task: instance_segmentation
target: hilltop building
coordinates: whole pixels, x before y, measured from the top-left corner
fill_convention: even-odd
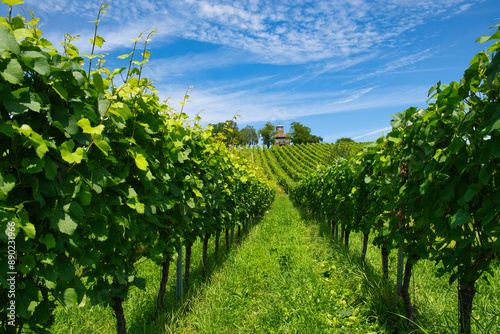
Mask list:
[[[287,139],[287,135],[284,132],[284,126],[280,125],[276,126],[275,145],[276,146],[283,146],[290,145],[290,139]]]

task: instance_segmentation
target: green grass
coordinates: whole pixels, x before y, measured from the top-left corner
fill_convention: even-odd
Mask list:
[[[176,263],[175,259],[171,262],[167,287],[164,302],[164,312],[158,320],[155,315],[157,295],[160,281],[160,266],[149,260],[144,261],[137,266],[138,275],[146,279],[146,287],[144,291],[134,287],[130,291],[123,305],[129,333],[141,333],[145,334],[166,332],[165,325],[173,315],[182,313],[191,302],[192,296],[197,294],[202,286],[202,241],[197,241],[192,248],[190,288],[184,297],[185,303],[179,303],[176,294]],[[62,307],[57,307],[55,314],[55,322],[51,329],[51,333],[116,333],[116,324],[112,308],[100,305],[91,305],[89,301],[76,308],[69,309]],[[219,249],[219,258],[215,259],[213,255],[215,245],[214,236],[210,240],[208,252],[208,277],[224,262],[228,255],[223,234],[221,234]]]
[[[304,221],[286,196],[279,196],[265,219],[253,228],[251,232],[238,249],[230,254],[225,264],[213,275],[211,279],[191,301],[187,312],[175,316],[169,324],[167,332],[180,333],[316,333],[339,332],[360,333],[379,332],[384,329],[377,324],[377,318],[365,307],[362,294],[345,282],[351,279],[352,269],[338,261],[340,255],[333,252],[328,240],[319,235],[318,226]]]
[[[360,265],[363,233],[350,233],[349,252],[345,251],[343,246],[333,239],[326,223],[318,223],[323,237],[331,240],[333,249],[343,253],[343,260],[351,265],[362,278],[362,290],[366,297],[367,305],[379,318],[389,332],[412,332],[407,329],[404,307],[401,299],[395,300],[397,255],[397,250],[392,251],[389,257],[389,282],[385,283],[382,279],[382,267],[380,250],[371,244],[372,238],[370,240],[366,260],[366,267],[362,269]],[[410,293],[416,316],[416,323],[413,332],[421,333],[457,333],[459,329],[458,325],[457,282],[450,285],[447,277],[436,277],[437,267],[433,261],[425,260],[419,260],[414,267],[410,289]],[[485,273],[476,285],[477,292],[474,299],[472,317],[472,333],[500,333],[500,267],[497,262],[492,271],[493,276]],[[303,214],[306,218],[310,216]]]
[[[351,233],[350,251],[346,252],[340,244],[333,240],[326,224],[318,223],[292,205],[287,196],[278,196],[270,210],[229,252],[225,252],[225,239],[221,236],[219,261],[213,259],[214,241],[212,237],[209,247],[209,276],[205,282],[201,277],[201,241],[193,245],[191,280],[190,290],[182,304],[177,301],[175,293],[175,261],[171,265],[165,301],[165,311],[158,320],[154,317],[159,278],[160,267],[149,261],[140,264],[139,273],[148,281],[145,292],[132,288],[124,305],[129,333],[402,333],[406,332],[402,302],[395,299],[394,291],[396,259],[395,252],[390,255],[390,279],[389,283],[382,281],[380,251],[371,245],[368,250],[366,268],[360,267],[361,235]],[[436,278],[434,264],[428,261],[419,261],[415,268],[415,283],[410,290],[415,303],[418,324],[416,333],[420,325],[426,333],[456,333],[456,284],[449,286],[446,278]],[[58,308],[52,333],[114,333],[115,321],[111,308],[87,305],[73,309]],[[499,316],[500,294],[499,271],[497,266],[495,279],[483,280],[476,286],[479,292],[474,299],[474,333],[500,333]]]

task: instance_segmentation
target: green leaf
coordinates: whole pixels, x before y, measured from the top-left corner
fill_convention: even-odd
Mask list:
[[[462,196],[463,201],[468,202],[482,189],[482,186],[479,184],[472,184],[468,189],[466,193]]]
[[[19,101],[20,103],[29,109],[36,112],[40,112],[41,108],[41,103],[40,105],[41,100],[38,95],[35,94],[31,92],[29,92],[23,96],[23,100]]]
[[[82,129],[84,133],[88,133],[92,135],[100,135],[104,129],[104,125],[103,124],[97,125],[99,126],[92,127],[89,120],[85,118],[81,118],[77,123]]]
[[[32,141],[34,144],[36,148],[36,152],[39,157],[42,158],[48,150],[48,148],[45,142],[42,137],[38,134],[37,133],[33,133],[31,137]]]
[[[479,37],[475,42],[480,42],[478,43],[483,44],[489,40],[490,36],[488,35],[483,35]]]
[[[80,53],[80,56],[89,58],[90,59],[99,58],[103,56],[96,54],[92,55],[90,54],[86,54],[82,53],[81,55]]]
[[[73,147],[74,149],[75,143],[71,140],[64,142],[59,148],[59,150],[61,154],[62,159],[69,163],[77,163],[77,164],[81,163],[82,159],[87,159],[87,155],[85,150],[81,147],[77,148],[75,152],[73,152]]]
[[[54,47],[50,41],[42,37],[42,38],[39,39],[39,41],[44,49],[46,49],[57,52],[58,50]]]
[[[470,214],[462,209],[459,209],[456,214],[451,217],[450,222],[450,227],[453,229],[460,225],[461,225],[467,222],[470,218]]]
[[[69,308],[73,307],[78,306],[78,296],[76,292],[73,288],[67,288],[64,293],[64,302],[65,306]]]
[[[135,209],[138,213],[143,214],[144,214],[145,205],[144,204],[139,202],[136,196],[135,198],[130,198],[126,203],[129,207]]]
[[[59,275],[59,278],[63,281],[71,281],[74,277],[76,270],[74,266],[71,262],[64,254],[65,253],[60,253],[57,257],[55,261],[56,269]]]
[[[122,102],[117,102],[113,103],[110,109],[110,112],[117,116],[121,116],[125,121],[133,116],[127,104],[125,104]]]
[[[488,167],[488,165],[484,165],[479,172],[478,176],[480,181],[484,184],[487,185],[489,180],[491,177],[493,173]]]
[[[63,100],[67,101],[68,99],[68,93],[61,82],[55,82],[51,85],[54,90]]]
[[[92,195],[90,191],[87,187],[82,185],[82,186],[79,193],[78,194],[79,198],[82,205],[85,206],[89,205],[91,203]]]
[[[34,174],[38,173],[42,171],[45,164],[45,161],[41,159],[33,159],[29,162],[31,163],[25,167],[20,169],[23,173],[27,173]]]
[[[138,153],[134,155],[134,159],[137,167],[140,169],[145,171],[148,170],[148,163],[146,159],[143,154],[139,153]]]
[[[112,150],[111,149],[110,145],[104,140],[101,138],[103,138],[102,135],[99,134],[94,136],[94,143],[106,156],[108,155],[108,151]]]
[[[2,3],[6,4],[10,6],[18,5],[19,4],[23,4],[24,2],[25,1],[17,0],[2,0]]]
[[[27,137],[31,136],[32,133],[34,133],[33,129],[28,124],[24,124],[19,127],[15,126],[20,133]]]
[[[45,159],[45,167],[44,165],[45,173],[45,177],[50,180],[54,180],[57,174],[58,167],[56,163],[51,159],[47,157]]]
[[[396,144],[398,144],[402,142],[402,138],[398,136],[394,136],[390,134],[387,137],[388,140],[394,142]]]
[[[80,128],[77,124],[78,118],[73,114],[71,114],[68,108],[62,105],[53,106],[51,113],[52,119],[54,122],[58,122],[61,125],[63,132],[66,131],[65,135],[75,135],[80,132]]]
[[[125,121],[121,117],[116,115],[111,109],[110,111],[110,117],[113,122],[113,124],[115,124],[118,129],[124,129],[126,125]]]
[[[403,117],[401,113],[398,113],[394,115],[391,115],[394,119],[390,121],[392,128],[398,128],[402,126],[403,122]]]
[[[0,25],[0,54],[1,54],[6,51],[9,51],[17,55],[21,54],[20,53],[20,48],[15,38],[12,34],[10,29],[8,27]],[[2,0],[2,2],[7,1],[9,0]]]
[[[482,224],[483,226],[491,222],[493,219],[498,213],[498,204],[494,202],[490,202],[485,204],[484,205],[483,203],[481,208],[476,212],[474,218]]]
[[[189,208],[194,209],[195,207],[195,205],[194,198],[190,198],[190,199],[186,201],[186,204]]]
[[[55,247],[56,246],[56,242],[54,236],[50,233],[40,237],[39,240],[42,243],[46,245],[47,250],[51,250],[50,249]]]
[[[93,77],[93,82],[96,87],[98,93],[104,94],[104,85],[103,80],[100,74],[99,73],[95,73],[91,76]]]
[[[341,310],[339,311],[339,315],[341,318],[348,317],[352,316],[353,313],[352,308],[348,308],[344,310]]]
[[[459,149],[465,145],[465,143],[459,138],[454,138],[451,142],[449,148],[449,150],[451,154],[455,154]]]
[[[15,186],[16,182],[16,178],[11,174],[3,175],[0,172],[0,201],[6,201],[8,194]]]
[[[477,39],[476,42],[478,42],[482,44],[488,41],[490,41],[496,39],[500,39],[500,30],[498,30],[492,35],[491,36],[485,35],[482,36]]]
[[[33,93],[29,91],[29,87],[24,87],[8,93],[4,94],[4,105],[9,112],[13,115],[21,114],[29,111],[30,110],[37,112],[40,112],[41,107],[38,95]]]
[[[14,16],[16,17],[12,17],[11,20],[10,24],[12,29],[14,30],[24,28],[24,23],[23,19],[19,16]]]
[[[102,223],[98,221],[93,220],[88,224],[91,224],[91,230],[94,235],[99,239],[97,240],[103,241],[107,239],[109,234],[109,225],[105,224]]]
[[[45,76],[50,74],[50,69],[47,57],[45,53],[38,51],[27,51],[22,53],[21,59],[25,64],[34,70],[38,73]]]
[[[494,113],[491,118],[489,124],[489,125],[487,128],[487,134],[491,133],[493,131],[500,129],[500,106]]]
[[[184,163],[185,158],[183,153],[182,152],[178,152],[177,157],[178,162],[180,163]]]
[[[22,227],[23,230],[28,238],[33,239],[36,237],[36,231],[35,227],[32,223],[28,223],[23,226]]]
[[[76,81],[79,86],[83,85],[85,81],[85,77],[82,74],[82,73],[76,70],[75,69],[72,73]]]
[[[90,38],[89,39],[92,45],[93,44],[94,44],[100,48],[102,48],[102,46],[105,41],[101,36],[96,36],[96,39],[94,40]]]
[[[84,211],[82,207],[76,202],[72,202],[70,203],[65,205],[64,207],[64,211],[69,214],[73,217],[79,220],[81,220],[84,216]]]
[[[500,53],[497,52],[493,58],[486,71],[485,70],[485,74],[488,78],[488,82],[491,83],[499,76],[500,72]]]
[[[439,89],[441,85],[441,81],[439,81],[439,82],[431,87],[428,92],[428,96],[430,97],[433,92],[437,90],[439,90]],[[429,101],[428,99],[427,102]]]
[[[17,42],[18,41],[19,41],[26,38],[33,37],[33,33],[29,30],[25,28],[21,28],[13,31],[14,36]]]
[[[129,57],[131,55],[129,54],[124,54],[117,57],[119,59],[124,59]]]
[[[98,102],[98,110],[101,117],[103,117],[105,116],[109,106],[110,105],[110,101],[109,100],[104,98],[100,98]]]
[[[56,224],[60,232],[65,233],[63,234],[73,235],[74,232],[78,226],[77,222],[68,214],[64,212],[60,211],[58,211],[55,215],[51,217],[51,222]]]
[[[10,59],[9,62],[4,70],[0,73],[4,79],[12,84],[20,84],[23,82],[24,76],[23,70],[17,59]]]
[[[145,210],[145,205],[142,203],[138,203],[140,202],[136,203],[136,211],[140,214],[144,214]]]
[[[137,192],[133,189],[135,188],[129,187],[128,189],[127,198],[132,198],[137,197]]]
[[[496,51],[500,48],[500,41],[498,41],[494,42],[490,47],[488,47],[487,51],[491,53],[495,52]]]
[[[45,273],[45,278],[44,276],[45,283],[44,283],[47,288],[51,290],[55,289],[57,286],[57,275],[52,272],[48,272],[50,273]]]
[[[20,263],[20,271],[24,274],[26,275],[27,274],[36,266],[36,262],[34,256],[30,254],[25,254],[27,255],[22,256],[19,261]]]
[[[12,125],[12,121],[5,121],[7,122],[2,121],[1,123],[0,121],[0,132],[11,138],[14,136],[14,133]]]
[[[45,141],[38,133],[34,132],[30,126],[24,123],[21,127],[17,128],[20,133],[21,133],[25,136],[30,138],[32,142],[35,147],[36,152],[39,157],[42,158],[48,150],[48,148],[45,142]]]

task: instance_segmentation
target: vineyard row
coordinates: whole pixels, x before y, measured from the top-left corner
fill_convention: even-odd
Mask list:
[[[219,138],[212,138],[211,129],[205,129],[182,113],[159,101],[151,81],[141,76],[143,65],[148,61],[149,53],[143,52],[136,61],[135,46],[131,53],[120,57],[128,62],[128,66],[113,70],[103,67],[102,56],[81,54],[71,42],[75,39],[68,34],[61,53],[42,37],[35,18],[3,17],[0,22],[0,158],[0,229],[6,233],[0,233],[0,282],[2,289],[0,296],[1,328],[6,331],[48,333],[56,306],[76,307],[84,301],[111,306],[115,312],[118,333],[126,333],[126,324],[122,306],[131,287],[144,288],[145,283],[136,269],[137,262],[148,259],[157,263],[162,280],[158,290],[158,313],[162,308],[169,263],[183,242],[187,251],[196,239],[207,239],[246,223],[248,219],[264,210],[274,199],[275,189],[261,180],[247,164],[229,151]],[[135,43],[144,43],[145,51],[150,36],[141,36]],[[100,47],[103,40],[98,35],[91,43]]]
[[[291,188],[291,197],[297,203],[328,218],[334,232],[341,226],[344,241],[347,247],[350,230],[364,233],[363,262],[369,235],[374,233],[374,244],[381,249],[384,277],[388,277],[388,252],[397,247],[405,256],[406,262],[397,276],[403,278],[398,287],[398,294],[403,298],[409,327],[413,327],[415,316],[408,291],[413,266],[421,259],[431,259],[439,266],[438,275],[448,275],[450,283],[458,281],[459,328],[461,333],[471,333],[471,316],[476,282],[500,261],[500,175],[498,169],[500,165],[500,58],[500,23],[495,34],[478,38],[481,43],[492,41],[492,46],[474,57],[460,82],[452,82],[448,85],[436,84],[429,92],[432,101],[426,109],[410,108],[393,116],[391,132],[365,148],[362,153],[349,159],[341,159],[336,166],[325,166]]]

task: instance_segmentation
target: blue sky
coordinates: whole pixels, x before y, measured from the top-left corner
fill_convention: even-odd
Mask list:
[[[390,129],[391,115],[412,106],[425,107],[429,88],[441,80],[444,84],[460,80],[471,58],[487,46],[474,42],[480,36],[494,33],[488,28],[500,22],[500,0],[332,0],[328,1],[254,0],[239,1],[155,0],[108,0],[109,7],[100,24],[98,33],[107,41],[97,53],[108,53],[106,67],[115,68],[123,66],[115,57],[131,51],[133,39],[147,29],[158,29],[148,47],[152,53],[145,76],[155,81],[160,97],[169,100],[177,110],[187,88],[191,86],[189,103],[183,109],[190,115],[200,114],[203,124],[228,120],[239,114],[237,121],[240,129],[250,124],[258,130],[268,121],[284,125],[287,132],[291,122],[299,122],[311,128],[313,134],[322,136],[325,142],[332,142],[342,137],[349,137],[359,141],[372,141]],[[25,6],[36,13],[45,37],[56,45],[64,39],[64,33],[81,36],[76,44],[82,53],[90,52],[90,39],[93,35],[93,24],[101,1],[87,0],[25,0]],[[6,15],[8,6],[1,4],[2,15]]]

